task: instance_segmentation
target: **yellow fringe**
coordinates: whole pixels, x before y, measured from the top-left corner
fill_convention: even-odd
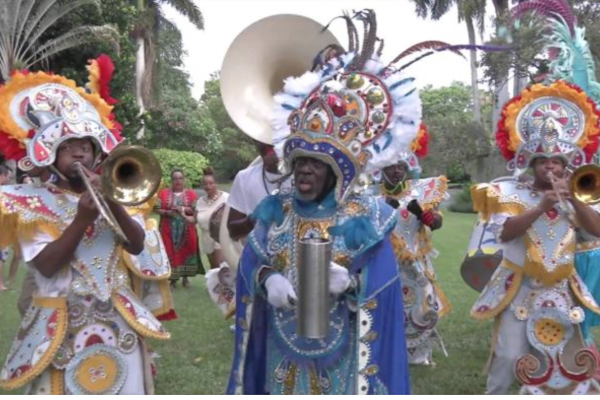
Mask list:
[[[34,297],[33,304],[41,308],[55,308],[58,312],[55,333],[47,350],[45,350],[40,360],[30,369],[26,371],[16,378],[11,380],[4,380],[0,382],[0,387],[6,390],[13,390],[22,387],[40,375],[50,364],[54,358],[60,346],[63,342],[67,331],[68,314],[66,298],[42,298]]]
[[[514,272],[515,275],[513,283],[500,302],[497,306],[489,310],[481,312],[474,310],[471,311],[471,316],[478,320],[483,320],[495,317],[499,314],[511,303],[521,286],[524,274],[523,273],[518,266],[510,265],[510,261],[504,259],[499,268],[507,268]]]
[[[55,239],[61,236],[62,230],[60,226],[60,221],[52,222],[44,220],[23,221],[19,213],[10,213],[4,207],[2,203],[0,193],[0,248],[4,248],[23,240],[31,240],[37,233],[42,232],[51,236]]]
[[[174,309],[174,302],[170,290],[170,282],[167,280],[157,282],[153,282],[158,285],[161,294],[162,302],[163,306],[157,309],[150,310],[156,318],[167,313],[172,309]],[[144,280],[137,276],[132,277],[133,290],[135,294],[139,299],[143,299],[143,292],[142,292]]]
[[[440,318],[444,317],[452,311],[452,306],[444,292],[442,290],[440,286],[436,281],[432,281],[432,284],[434,288],[434,290],[438,299],[442,305],[442,309],[439,315]]]
[[[573,261],[567,264],[557,266],[553,271],[548,271],[544,265],[538,249],[533,243],[527,234],[525,237],[525,242],[527,253],[523,270],[526,276],[538,279],[546,286],[552,286],[569,277],[572,276],[575,270]],[[566,247],[565,251],[570,252],[570,254],[574,254],[575,248],[575,240]]]
[[[112,300],[115,307],[119,313],[132,328],[139,334],[145,337],[161,340],[166,340],[170,338],[170,333],[166,332],[160,332],[152,330],[141,324],[135,319],[120,300],[116,291],[112,296]]]
[[[471,186],[471,195],[473,203],[473,209],[479,213],[480,217],[485,221],[489,221],[492,214],[505,213],[512,215],[518,215],[526,211],[525,210],[524,206],[518,203],[509,202],[507,199],[506,202],[500,200],[502,195],[494,186],[484,183]]]

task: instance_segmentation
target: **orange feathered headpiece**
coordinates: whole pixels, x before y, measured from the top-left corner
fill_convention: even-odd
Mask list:
[[[103,153],[109,153],[122,139],[115,123],[111,106],[97,94],[87,92],[73,81],[58,75],[41,72],[34,73],[16,72],[6,84],[0,88],[0,147],[7,158],[19,160],[19,167],[26,170],[34,166],[45,167],[53,164],[56,156],[56,150],[61,143],[68,139],[85,137],[93,139]]]
[[[581,89],[575,85],[562,81],[558,81],[549,85],[537,84],[528,88],[508,102],[503,108],[496,132],[496,142],[503,156],[509,161],[508,168],[518,175],[528,169],[531,161],[537,157],[562,157],[570,167],[575,168],[591,161],[598,148],[600,131],[600,113],[594,101]]]

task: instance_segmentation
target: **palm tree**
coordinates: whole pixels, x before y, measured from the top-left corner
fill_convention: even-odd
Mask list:
[[[7,80],[10,76],[11,71],[18,69],[28,69],[41,63],[47,62],[48,58],[68,49],[102,39],[110,41],[117,48],[119,32],[109,25],[97,26],[80,26],[51,39],[44,35],[54,28],[60,19],[82,6],[91,5],[100,6],[100,0],[2,0],[0,4],[0,80]]]
[[[464,22],[467,28],[468,34],[469,45],[477,45],[476,30],[476,26],[480,37],[483,37],[486,8],[486,0],[411,0],[415,3],[417,14],[423,18],[427,18],[429,14],[433,20],[438,20],[450,10],[455,4],[458,9],[458,22]],[[473,104],[473,122],[478,126],[477,131],[481,133],[478,139],[478,156],[476,160],[476,175],[475,179],[478,181],[484,180],[485,174],[485,159],[489,154],[489,140],[483,128],[483,124],[481,110],[481,98],[478,86],[477,63],[477,54],[474,48],[470,50],[470,61],[471,85]]]
[[[204,27],[204,20],[199,8],[195,5],[193,0],[135,0],[137,8],[142,16],[141,22],[132,33],[137,46],[136,57],[135,81],[136,85],[136,101],[140,109],[142,115],[145,111],[145,107],[150,103],[152,95],[152,89],[154,85],[154,68],[157,38],[162,30],[169,29],[177,29],[164,15],[161,6],[168,5],[172,7],[189,20],[197,29],[202,30]],[[140,139],[145,135],[143,126],[136,136]]]
[[[450,10],[455,4],[458,8],[458,18],[459,22],[465,22],[467,28],[469,44],[473,45],[477,44],[476,32],[475,25],[477,25],[479,35],[483,37],[486,8],[486,0],[412,0],[415,4],[417,13],[421,18],[426,18],[430,15],[432,20],[438,20]],[[479,124],[482,125],[481,110],[481,101],[478,86],[477,63],[477,54],[474,48],[470,53],[471,84],[474,110],[474,121]]]

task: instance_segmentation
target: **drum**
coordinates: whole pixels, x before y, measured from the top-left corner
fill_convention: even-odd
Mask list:
[[[224,203],[218,207],[214,210],[209,219],[209,235],[215,242],[220,243],[220,238],[219,234],[221,227],[221,223],[223,218],[223,214],[226,204]]]
[[[487,222],[479,220],[476,225],[472,234],[467,253],[461,267],[461,275],[464,281],[471,287],[479,292],[483,290],[498,266],[501,262],[503,257],[502,247],[497,241]]]

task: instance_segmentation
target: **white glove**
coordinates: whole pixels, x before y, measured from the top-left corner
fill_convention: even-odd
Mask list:
[[[348,269],[335,263],[336,262],[331,262],[330,267],[329,288],[330,294],[338,295],[346,291],[350,285],[351,281],[350,276]]]
[[[297,299],[295,291],[290,281],[278,273],[274,273],[266,280],[264,285],[267,291],[267,295],[268,301],[273,307],[278,308],[292,309]]]

